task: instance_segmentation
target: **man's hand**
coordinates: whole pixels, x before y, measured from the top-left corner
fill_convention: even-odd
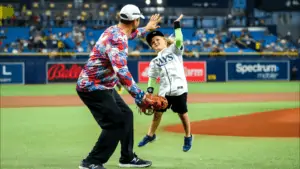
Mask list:
[[[166,109],[168,105],[168,102],[166,98],[161,96],[155,95],[153,95],[148,93],[146,94],[145,94],[142,100],[142,103],[138,105],[139,109],[138,111],[147,115],[152,115],[154,112]]]
[[[175,21],[176,23],[176,21],[180,22],[180,21],[183,17],[185,15],[181,14]]]
[[[161,14],[155,14],[151,16],[150,20],[146,26],[146,28],[145,26],[146,31],[152,31],[160,27],[158,24],[161,20],[163,18],[159,15]]]

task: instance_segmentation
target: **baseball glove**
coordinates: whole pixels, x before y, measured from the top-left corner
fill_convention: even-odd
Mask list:
[[[160,110],[166,109],[168,105],[168,102],[166,98],[158,95],[154,95],[147,93],[145,98],[142,103],[143,104],[138,105],[139,107],[139,113],[147,115],[151,115],[155,112],[159,111]]]

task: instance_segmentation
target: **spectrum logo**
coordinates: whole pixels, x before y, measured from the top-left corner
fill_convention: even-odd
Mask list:
[[[243,74],[248,73],[272,73],[277,72],[279,71],[279,67],[277,65],[273,64],[263,64],[259,63],[255,64],[247,64],[237,63],[236,66],[236,72]]]

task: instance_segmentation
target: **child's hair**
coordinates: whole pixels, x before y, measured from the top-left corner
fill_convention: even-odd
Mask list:
[[[168,47],[174,43],[176,41],[174,39],[169,37],[170,38],[166,37],[165,38],[167,42],[167,45]]]

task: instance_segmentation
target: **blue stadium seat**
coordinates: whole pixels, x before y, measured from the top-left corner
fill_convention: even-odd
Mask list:
[[[239,48],[226,48],[225,47],[224,52],[238,52],[239,50]]]
[[[2,29],[6,31],[6,33],[7,39],[4,39],[3,42],[4,45],[7,44],[14,42],[18,39],[29,39],[29,29],[30,31],[29,27],[2,27]]]

